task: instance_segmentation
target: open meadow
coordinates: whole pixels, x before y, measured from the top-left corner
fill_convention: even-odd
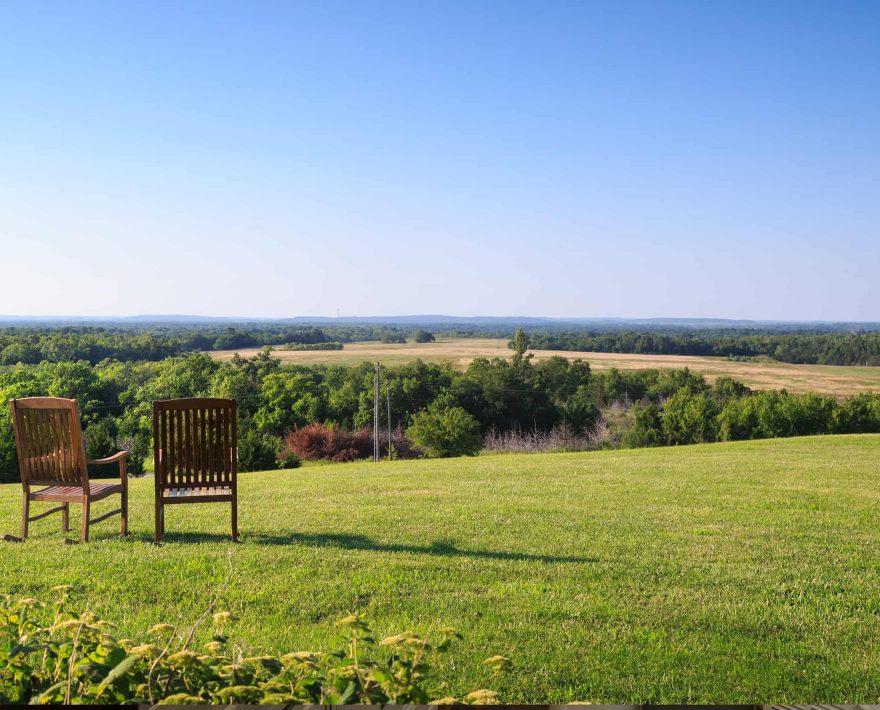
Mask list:
[[[442,460],[344,464],[240,475],[241,545],[228,543],[228,506],[181,506],[167,510],[167,543],[153,547],[152,479],[131,481],[131,537],[118,539],[116,519],[94,526],[91,544],[63,545],[57,515],[32,524],[32,537],[24,544],[0,543],[0,592],[50,599],[52,585],[72,583],[76,601],[119,625],[119,634],[140,640],[153,623],[192,624],[227,577],[230,558],[234,575],[219,604],[239,616],[232,639],[247,651],[330,650],[340,641],[334,621],[351,611],[364,611],[379,636],[408,629],[427,631],[452,624],[466,636],[441,669],[453,695],[482,686],[497,689],[505,702],[878,702],[880,693],[880,439],[874,434],[570,454],[504,455]],[[0,486],[0,533],[17,531],[21,488],[12,484]],[[493,681],[480,662],[496,652],[513,658],[514,673]]]
[[[673,369],[687,367],[706,376],[710,383],[720,376],[730,376],[754,389],[787,389],[791,392],[810,392],[838,396],[848,396],[869,390],[880,391],[880,367],[813,365],[799,365],[769,361],[732,361],[725,358],[692,356],[530,350],[537,361],[554,356],[586,360],[595,370],[620,369]],[[379,361],[386,365],[399,365],[419,358],[428,362],[449,363],[462,370],[476,357],[510,357],[511,352],[505,339],[440,339],[435,343],[384,344],[376,341],[345,344],[342,351],[273,351],[273,356],[289,364],[335,364],[346,365]],[[237,353],[244,357],[253,357],[260,349],[209,351],[210,355],[220,360],[229,360]]]

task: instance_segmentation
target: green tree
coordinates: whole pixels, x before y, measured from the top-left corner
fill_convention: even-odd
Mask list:
[[[263,382],[259,396],[261,403],[254,415],[255,426],[261,432],[281,436],[290,428],[321,420],[326,407],[324,391],[315,373],[303,372],[281,372],[268,375]]]
[[[116,442],[115,420],[111,417],[105,417],[89,425],[87,429],[84,433],[84,442],[87,459],[98,459],[111,455],[117,451]]]
[[[518,328],[508,345],[514,351],[513,360],[514,367],[518,369],[531,359],[531,355],[525,356],[530,344],[528,336],[522,328]]]
[[[712,394],[722,407],[729,399],[738,399],[748,395],[750,393],[750,389],[741,383],[727,376],[722,376],[715,381],[712,387]]]
[[[245,426],[243,431],[240,425],[238,433],[237,447],[238,451],[238,467],[240,471],[245,472],[271,470],[279,467],[277,456],[281,446],[281,441],[277,438],[260,434],[253,426]]]
[[[664,442],[659,406],[647,400],[633,404],[631,411],[632,415],[632,422],[629,429],[625,432],[622,438],[622,445],[629,448],[639,448],[661,446]]]
[[[567,423],[576,431],[581,432],[594,426],[601,417],[601,412],[594,402],[592,390],[586,385],[582,385],[571,395],[566,398],[558,405],[563,419]]]
[[[719,438],[723,441],[730,441],[760,438],[761,430],[759,426],[758,397],[753,395],[748,397],[728,399],[724,404],[718,416],[719,428]]]
[[[448,457],[468,455],[476,455],[482,447],[479,425],[476,419],[461,407],[447,405],[448,399],[440,398],[425,410],[418,413],[412,418],[412,422],[407,430],[407,434],[415,444],[432,457]]]
[[[706,393],[693,394],[686,388],[682,388],[667,401],[663,406],[662,426],[664,438],[669,445],[681,445],[717,441],[718,437],[718,408],[714,399]]]

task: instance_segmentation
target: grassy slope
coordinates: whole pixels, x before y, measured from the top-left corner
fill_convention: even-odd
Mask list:
[[[702,702],[876,702],[880,693],[880,436],[846,436],[632,451],[330,466],[241,476],[242,546],[226,544],[227,512],[222,506],[181,507],[168,511],[169,544],[151,547],[151,480],[132,482],[133,534],[129,541],[114,539],[115,521],[100,524],[91,545],[62,546],[57,517],[34,523],[34,537],[23,545],[0,543],[0,591],[47,597],[50,586],[72,581],[80,598],[137,638],[156,620],[191,622],[226,576],[227,552],[232,550],[235,577],[222,605],[240,614],[236,641],[253,650],[328,649],[337,637],[332,622],[349,610],[365,610],[379,634],[453,624],[467,635],[448,674],[456,692],[487,685],[500,689],[505,701]],[[496,651],[512,656],[518,670],[504,682],[489,682],[479,662]],[[0,486],[0,531],[16,531],[20,488]]]

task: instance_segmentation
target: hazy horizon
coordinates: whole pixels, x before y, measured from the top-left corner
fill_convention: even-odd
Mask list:
[[[855,322],[880,321],[875,277],[880,258],[880,97],[873,87],[880,62],[880,4],[650,2],[614,3],[463,2],[297,3],[184,2],[158,5],[86,2],[62,6],[11,0],[1,5],[0,85],[5,89],[0,124],[0,280],[5,294],[0,310],[33,316],[74,313],[90,317],[151,313],[244,314],[238,318],[401,313],[447,313],[470,317],[489,312],[553,317],[696,318]]]
[[[497,315],[458,315],[446,313],[405,314],[295,315],[270,316],[254,315],[218,315],[171,313],[114,314],[79,315],[75,314],[0,314],[0,323],[31,320],[45,322],[86,321],[98,321],[117,322],[123,321],[158,322],[179,322],[212,320],[245,322],[250,321],[305,321],[326,322],[359,320],[376,322],[426,324],[441,324],[446,321],[480,321],[527,322],[546,321],[582,323],[617,322],[625,323],[674,322],[690,323],[709,322],[738,324],[743,323],[766,324],[828,324],[879,325],[880,321],[860,320],[839,320],[817,319],[806,320],[743,318],[669,316],[626,317],[612,316]]]

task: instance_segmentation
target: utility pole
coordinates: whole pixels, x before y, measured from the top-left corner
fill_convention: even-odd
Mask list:
[[[374,390],[374,425],[373,429],[374,449],[374,461],[378,463],[380,456],[379,433],[379,413],[380,391],[380,371],[381,365],[377,362],[375,367]]]
[[[387,410],[388,441],[388,460],[392,461],[392,438],[391,415],[390,390],[390,382],[386,386]]]

